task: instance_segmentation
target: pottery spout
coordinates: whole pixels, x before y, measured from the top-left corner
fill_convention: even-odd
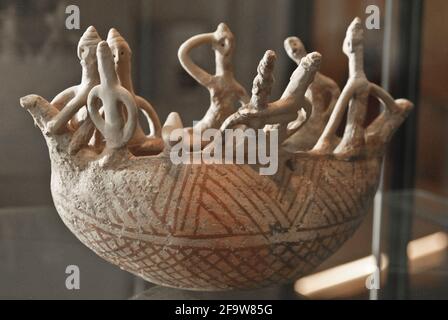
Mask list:
[[[61,170],[70,170],[77,172],[81,169],[86,166],[87,159],[93,157],[93,153],[82,154],[78,156],[71,156],[68,151],[73,134],[69,132],[62,134],[50,134],[46,129],[47,123],[59,112],[56,108],[50,104],[47,100],[40,96],[32,94],[21,98],[20,101],[21,106],[29,112],[33,119],[36,125],[41,131],[46,141],[51,161],[52,173],[56,167]]]

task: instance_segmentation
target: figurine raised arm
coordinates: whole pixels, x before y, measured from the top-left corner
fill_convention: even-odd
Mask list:
[[[163,148],[163,142],[161,138],[161,124],[158,116],[151,104],[142,97],[135,94],[131,74],[131,62],[132,52],[127,42],[116,29],[112,28],[108,33],[107,42],[112,51],[115,64],[115,69],[121,84],[125,88],[132,94],[136,102],[137,108],[143,112],[148,122],[150,130],[150,135],[146,136],[138,122],[133,138],[129,141],[129,149],[134,155],[141,156],[157,154],[161,152]]]
[[[312,104],[311,114],[307,114],[305,117],[300,113],[295,121],[291,122],[288,126],[291,136],[284,142],[283,146],[288,150],[292,152],[309,150],[314,146],[322,133],[339,96],[341,91],[335,81],[319,72],[316,72],[314,80],[310,85],[305,95]],[[302,59],[307,53],[302,41],[297,37],[288,37],[284,42],[284,48],[289,57],[298,65]]]
[[[195,124],[194,130],[199,133],[206,129],[211,128],[218,129],[227,117],[236,112],[235,105],[239,102],[242,104],[249,102],[249,97],[246,91],[237,81],[234,76],[232,61],[235,44],[234,36],[226,24],[221,23],[215,32],[211,33],[197,35],[189,39],[180,46],[178,53],[179,60],[182,66],[196,81],[208,89],[210,93],[210,106],[203,118]],[[194,63],[189,55],[191,50],[203,44],[211,44],[215,54],[216,71],[213,76]],[[180,117],[176,114],[171,114],[169,117],[170,122],[166,124],[167,127],[174,128],[173,124],[181,125]],[[186,128],[186,132],[190,135],[194,134],[192,128]],[[169,136],[168,132],[165,136]]]
[[[53,134],[59,134],[68,129],[67,125],[71,119],[75,116],[78,111],[87,104],[87,98],[91,89],[99,83],[99,79],[96,52],[97,46],[101,39],[96,30],[93,26],[89,26],[79,41],[77,51],[82,69],[82,76],[80,84],[69,88],[58,94],[50,103],[59,111],[52,120],[47,123],[46,132]]]
[[[369,81],[365,75],[363,57],[364,53],[363,42],[363,27],[360,18],[355,18],[347,29],[346,35],[343,46],[343,51],[347,56],[349,60],[349,78],[339,98],[321,137],[311,152],[313,154],[332,154],[341,159],[347,159],[365,154],[370,147],[366,147],[366,131],[364,128],[364,124],[366,117],[369,95],[371,94],[382,101],[385,107],[381,117],[380,123],[387,124],[391,127],[386,136],[390,136],[401,123],[412,106],[412,103],[403,103],[397,104],[394,100],[385,90]],[[342,139],[340,141],[335,134],[341,123],[348,106],[347,121]],[[367,130],[370,135],[374,132],[381,135],[378,129],[378,122],[373,122],[374,127]]]
[[[240,109],[226,120],[221,127],[221,131],[239,125],[245,125],[251,128],[257,129],[262,128],[266,130],[278,129],[279,143],[281,143],[288,137],[287,124],[296,119],[298,110],[303,107],[308,113],[311,108],[310,104],[305,97],[305,93],[320,65],[321,55],[316,52],[311,53],[301,60],[299,65],[290,78],[290,82],[279,100],[268,104],[268,99],[271,92],[273,81],[273,69],[276,55],[273,51],[268,50],[260,62],[258,69],[258,74],[254,80],[252,92],[252,97],[249,103]]]

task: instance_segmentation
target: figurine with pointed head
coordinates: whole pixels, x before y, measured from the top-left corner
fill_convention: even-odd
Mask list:
[[[348,56],[355,53],[363,48],[363,35],[364,29],[363,31],[362,23],[360,18],[356,17],[349,26],[346,33],[346,36],[343,43],[343,52]]]
[[[298,37],[293,36],[285,39],[284,44],[284,48],[288,56],[294,61],[298,64],[299,64],[301,59],[307,54],[306,50],[302,42]]]
[[[111,28],[108,33],[107,42],[112,52],[114,58],[115,66],[116,69],[119,74],[120,69],[130,64],[132,55],[132,52],[128,43],[115,28]]]
[[[89,26],[84,33],[80,39],[77,49],[78,58],[83,66],[91,66],[96,64],[97,62],[96,54],[97,46],[102,40],[93,26]]]
[[[131,75],[131,64],[132,52],[128,43],[115,28],[111,28],[108,33],[107,42],[112,52],[113,57],[115,66],[115,70],[117,73],[122,86],[129,90],[134,95],[134,90]]]

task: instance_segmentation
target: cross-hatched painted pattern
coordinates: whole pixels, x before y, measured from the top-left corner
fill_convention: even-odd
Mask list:
[[[136,176],[105,176],[98,184],[105,200],[109,197],[114,204],[106,203],[103,208],[93,199],[78,195],[64,194],[55,195],[57,209],[66,224],[79,237],[81,241],[103,258],[152,282],[168,286],[204,290],[259,287],[285,282],[308,273],[338,249],[355,231],[369,206],[376,186],[378,172],[373,172],[371,160],[352,162],[340,162],[333,160],[299,160],[295,170],[291,171],[287,166],[282,166],[276,176],[262,178],[251,166],[221,165],[194,165],[176,166],[161,161],[149,174],[149,178],[159,189],[153,192],[146,190]],[[135,197],[137,204],[130,208],[124,206],[126,196]],[[66,204],[78,201],[76,209]]]

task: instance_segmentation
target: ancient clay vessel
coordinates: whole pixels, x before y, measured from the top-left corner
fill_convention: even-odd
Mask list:
[[[104,259],[151,282],[166,286],[198,290],[224,290],[262,287],[291,281],[311,271],[334,252],[353,234],[371,205],[379,179],[381,158],[386,144],[394,131],[404,119],[411,106],[408,100],[393,101],[388,94],[374,87],[374,94],[393,107],[384,112],[366,129],[364,136],[356,134],[356,141],[344,140],[348,144],[355,143],[356,148],[349,148],[349,157],[335,156],[336,144],[309,151],[299,149],[295,154],[280,147],[278,158],[279,168],[274,175],[259,175],[259,164],[174,164],[169,157],[170,142],[164,134],[165,151],[152,156],[136,156],[130,152],[131,128],[135,128],[137,106],[131,92],[122,87],[113,71],[113,61],[106,42],[98,44],[97,55],[101,84],[90,92],[88,100],[89,115],[106,140],[105,147],[100,150],[87,142],[75,155],[70,152],[70,145],[76,131],[46,132],[47,125],[59,112],[58,108],[39,96],[31,95],[21,99],[21,105],[30,112],[47,141],[52,166],[51,189],[56,208],[65,224],[83,243]],[[277,101],[268,102],[273,82],[272,73],[276,56],[274,52],[268,50],[260,63],[251,96],[237,112],[214,118],[214,126],[225,130],[233,127],[263,129],[267,132],[279,131],[280,143],[296,132],[288,129],[288,124],[296,120],[298,111],[312,108],[305,94],[320,66],[321,54],[312,53],[302,58],[283,95]],[[343,92],[330,116],[330,124],[335,121],[347,97]],[[171,116],[163,129],[168,132],[179,125],[179,119]],[[117,100],[127,105],[127,116],[117,111]],[[104,120],[98,112],[97,99],[103,100]],[[357,113],[348,119],[359,118]]]

